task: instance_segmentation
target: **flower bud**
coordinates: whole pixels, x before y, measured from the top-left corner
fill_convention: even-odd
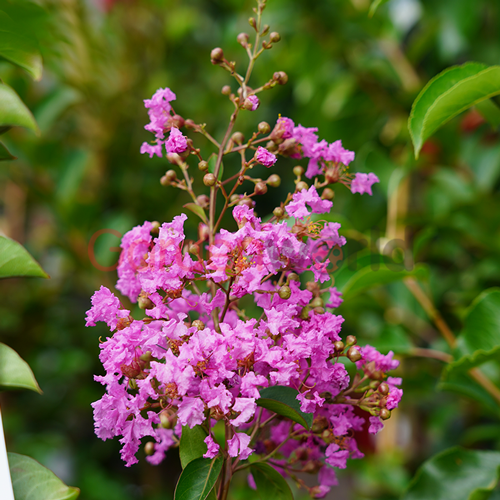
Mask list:
[[[188,129],[192,129],[196,128],[196,126],[195,122],[191,119],[187,119],[184,124]]]
[[[160,182],[162,186],[170,186],[170,182],[168,181],[166,176],[165,175],[160,178]]]
[[[257,29],[256,21],[255,18],[251,17],[250,17],[248,21],[250,25],[252,28]]]
[[[181,157],[176,153],[170,153],[166,155],[167,160],[172,164],[177,165],[181,159]]]
[[[327,429],[329,424],[327,419],[323,416],[319,416],[314,418],[313,424],[311,428],[311,430],[314,434],[318,434],[322,433],[325,429]]]
[[[310,306],[305,306],[302,310],[300,314],[301,319],[305,320],[309,319],[309,315],[311,308]]]
[[[322,193],[321,197],[322,199],[331,200],[334,198],[335,194],[333,190],[329,188],[325,188]]]
[[[200,320],[195,320],[192,322],[192,326],[196,327],[199,331],[203,330],[205,328],[205,324]]]
[[[262,182],[257,182],[254,189],[254,193],[257,195],[262,195],[266,193],[268,189],[266,183],[261,181]]]
[[[269,31],[270,27],[269,25],[265,24],[263,27],[261,34],[261,36],[265,36]]]
[[[146,296],[142,295],[139,295],[138,300],[138,305],[140,309],[144,310],[151,309],[155,307],[153,302]]]
[[[177,127],[178,129],[182,128],[185,124],[185,121],[183,117],[177,114],[174,114],[169,121],[171,125]]]
[[[146,442],[144,450],[146,455],[153,455],[155,450],[155,443],[152,441]]]
[[[217,180],[214,174],[210,173],[207,173],[203,178],[203,182],[205,186],[211,187],[215,185]]]
[[[354,362],[359,361],[362,357],[359,351],[356,347],[350,347],[347,352],[347,357],[348,357],[350,361]]]
[[[289,283],[291,281],[295,281],[299,282],[300,280],[300,278],[298,274],[293,272],[287,276],[287,282]]]
[[[266,181],[269,186],[276,188],[280,186],[281,182],[281,178],[276,174],[272,174]]]
[[[340,352],[342,352],[344,349],[344,343],[341,341],[337,341],[335,342],[334,343],[334,347],[335,351]]]
[[[263,121],[258,124],[258,132],[262,134],[267,134],[269,133],[271,129],[269,123]]]
[[[348,335],[346,338],[346,346],[351,346],[356,344],[357,343],[357,339],[356,337],[352,335]]]
[[[130,378],[128,384],[130,389],[133,390],[137,390],[138,388],[136,380],[134,378]]]
[[[319,307],[323,307],[324,305],[324,304],[323,300],[319,297],[315,297],[310,303],[309,305],[314,308]]]
[[[277,82],[280,85],[285,85],[288,81],[288,76],[285,72],[281,71],[277,72],[276,71],[273,75],[273,80]]]
[[[285,285],[284,285],[282,286],[281,286],[278,292],[279,297],[282,299],[286,300],[290,298],[291,294],[291,290],[289,286]]]
[[[231,203],[238,201],[240,199],[240,195],[236,194],[232,194],[234,195],[231,195],[230,200]]]
[[[212,64],[220,64],[224,59],[224,54],[222,48],[219,47],[215,48],[211,51],[211,60]]]
[[[242,132],[237,131],[232,134],[231,139],[235,144],[241,145],[244,141],[245,140],[244,136]]]
[[[189,253],[193,255],[197,255],[199,252],[199,246],[195,244],[191,244],[189,248]]]
[[[221,92],[224,95],[230,95],[231,93],[231,87],[228,85],[226,85],[222,87]]]
[[[210,200],[208,196],[204,194],[197,196],[197,200],[199,204],[202,208],[207,208]]]
[[[381,410],[379,415],[382,420],[386,420],[390,418],[391,414],[390,410],[388,410],[385,408]]]
[[[242,206],[246,206],[249,208],[253,208],[254,206],[254,202],[249,198],[242,198],[238,203],[238,205]]]
[[[175,171],[171,169],[172,170],[168,170],[165,175],[168,181],[170,182],[174,182],[177,178],[176,173]]]
[[[378,387],[378,392],[380,392],[384,396],[388,394],[390,390],[389,386],[386,382],[382,382]]]
[[[199,241],[206,241],[209,239],[210,231],[207,225],[203,223],[199,223],[198,230]]]
[[[335,440],[335,438],[331,429],[327,429],[322,432],[321,437],[325,443],[330,444],[334,442]]]
[[[241,32],[243,33],[238,34],[237,38],[237,42],[245,48],[248,46],[249,35],[247,33]]]
[[[283,217],[284,216],[284,212],[283,208],[279,207],[276,207],[273,211],[273,215],[277,218],[279,219]]]
[[[310,189],[306,182],[302,181],[301,181],[297,183],[296,187],[296,191],[300,192],[301,191],[305,189],[306,190]]]
[[[303,167],[299,165],[300,166],[295,166],[293,169],[293,174],[298,177],[299,176],[303,175],[305,171]]]
[[[152,224],[151,233],[156,234],[160,233],[159,232],[160,224],[158,221],[153,221]]]
[[[271,32],[269,36],[269,38],[272,43],[276,43],[280,41],[281,39],[281,37],[279,33],[277,32]]]
[[[198,163],[198,167],[200,171],[204,171],[208,170],[208,162],[207,162],[203,160]]]
[[[314,297],[317,297],[319,295],[320,291],[320,289],[319,284],[313,281],[308,281],[306,284],[306,289],[312,293]]]
[[[323,314],[325,313],[325,309],[322,307],[314,307],[313,311],[317,314]]]

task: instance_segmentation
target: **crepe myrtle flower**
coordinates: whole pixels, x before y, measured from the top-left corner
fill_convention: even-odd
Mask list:
[[[255,159],[258,163],[262,164],[268,168],[272,166],[276,163],[277,159],[276,155],[270,153],[267,149],[260,146],[259,146],[256,151],[255,155]]]

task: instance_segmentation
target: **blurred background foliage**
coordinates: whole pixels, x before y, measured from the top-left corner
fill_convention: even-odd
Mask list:
[[[24,25],[38,42],[44,61],[43,80],[34,83],[23,70],[0,60],[0,78],[15,89],[34,114],[42,135],[15,127],[1,138],[18,160],[0,163],[0,230],[25,245],[51,276],[50,280],[5,280],[0,283],[0,340],[12,346],[31,366],[45,394],[10,393],[1,395],[8,450],[33,456],[68,483],[81,487],[83,500],[170,499],[180,470],[175,450],[156,468],[143,461],[127,470],[120,460],[118,440],[103,442],[95,437],[90,403],[100,398],[104,389],[91,378],[103,371],[98,359],[99,337],[108,335],[105,325],[86,330],[83,320],[93,292],[103,284],[113,289],[117,273],[101,269],[116,263],[118,238],[109,233],[99,236],[89,258],[89,242],[97,230],[112,229],[122,233],[145,220],[169,221],[180,212],[189,195],[160,185],[159,179],[168,167],[166,160],[139,155],[140,144],[152,137],[143,127],[149,121],[142,100],[151,96],[157,88],[168,86],[177,94],[176,113],[206,125],[214,137],[223,135],[232,106],[219,90],[231,82],[228,74],[210,63],[209,50],[219,45],[242,69],[247,57],[235,38],[240,31],[251,32],[247,20],[254,5],[251,0],[1,0],[1,8]],[[500,60],[500,4],[495,0],[389,0],[369,18],[369,0],[269,0],[264,19],[283,39],[258,60],[251,85],[258,87],[280,69],[289,75],[289,84],[261,94],[261,107],[240,122],[240,129],[248,135],[262,119],[273,124],[280,113],[307,127],[318,127],[320,137],[330,142],[339,139],[356,154],[353,171],[374,172],[381,178],[373,197],[353,195],[338,185],[331,220],[339,220],[349,241],[339,264],[354,266],[364,247],[384,249],[390,240],[402,240],[393,255],[410,270],[417,261],[429,265],[425,287],[451,328],[458,334],[467,307],[482,290],[500,284],[500,135],[473,109],[446,124],[424,147],[420,159],[415,162],[406,124],[413,100],[428,80],[448,66],[471,60],[497,65]],[[447,347],[409,291],[400,281],[347,299],[339,311],[346,319],[344,332],[385,351],[394,350],[403,361],[397,375],[404,376],[404,400],[375,442],[366,435],[358,437],[367,458],[349,462],[331,499],[397,499],[420,464],[433,454],[454,445],[500,450],[499,404],[481,395],[471,380],[440,381],[442,361],[419,357],[417,347],[447,351]],[[281,159],[274,171],[282,175],[282,186],[258,199],[257,212],[265,217],[293,186],[292,163]],[[233,498],[255,498],[242,478]],[[499,365],[493,361],[483,368],[497,383],[500,379]],[[206,156],[211,152],[209,143],[201,136],[194,139]],[[191,169],[201,193],[199,173],[194,162]],[[191,215],[188,228],[194,233],[198,222]]]

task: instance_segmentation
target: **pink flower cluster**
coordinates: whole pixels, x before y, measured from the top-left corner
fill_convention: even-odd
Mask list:
[[[179,131],[177,118],[174,114],[170,102],[176,99],[175,94],[168,88],[163,89],[159,88],[152,98],[144,100],[144,104],[148,111],[150,123],[145,126],[145,129],[155,134],[156,139],[155,144],[143,143],[140,150],[141,154],[147,153],[151,157],[155,155],[162,158],[163,145],[164,143],[167,153],[182,153],[187,150],[187,138]],[[166,131],[170,131],[169,137],[165,142],[164,135]]]
[[[365,419],[354,414],[355,400],[349,392],[350,378],[343,363],[338,360],[344,355],[338,344],[343,318],[314,305],[322,294],[329,294],[328,307],[337,307],[343,299],[333,286],[322,290],[313,282],[305,290],[291,273],[311,270],[317,283],[328,280],[328,252],[346,242],[338,233],[339,223],[310,223],[308,206],[314,214],[328,212],[332,203],[320,198],[313,186],[294,195],[286,210],[297,219],[292,229],[285,223],[264,223],[246,206],[236,206],[232,212],[239,229],[234,232],[221,230],[208,248],[207,259],[185,252],[184,214],[156,229],[149,221],[131,230],[122,239],[117,288],[134,302],[139,300],[147,314],[141,319],[134,319],[109,289],[102,287],[92,296],[92,306],[87,315],[87,326],[94,326],[96,321],[104,321],[114,334],[101,343],[100,357],[106,373],[94,378],[107,387],[104,396],[93,404],[97,436],[104,439],[120,436],[122,458],[128,466],[137,462],[136,455],[143,437],[151,437],[155,451],[146,458],[150,463],[159,464],[168,448],[178,445],[183,426],[205,425],[208,431],[205,457],[215,457],[220,451],[212,429],[221,419],[234,429],[227,444],[228,456],[244,460],[253,453],[266,454],[275,447],[283,445],[273,465],[285,475],[293,462],[318,471],[319,486],[314,496],[323,497],[335,482],[335,468],[345,468],[347,459],[361,457],[353,433],[362,429]],[[258,407],[261,388],[283,386],[296,388],[302,411],[315,415],[310,431],[286,419],[274,419],[264,435],[257,433],[254,442],[247,430],[272,416],[271,412]],[[367,346],[358,350],[357,366],[367,381],[376,372],[377,381],[383,379],[386,371],[397,368],[398,362]],[[401,397],[400,379],[388,379],[390,391],[382,403],[388,408],[396,407]],[[249,294],[260,311],[256,318],[247,318],[239,308],[239,299]],[[370,432],[377,432],[383,426],[378,416],[371,416]],[[215,283],[215,295],[192,284]],[[381,396],[372,401],[380,406]]]

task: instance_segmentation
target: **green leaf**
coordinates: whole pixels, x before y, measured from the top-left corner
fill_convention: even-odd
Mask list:
[[[475,105],[500,93],[500,66],[488,66],[481,63],[471,62],[463,65],[449,68],[430,80],[414,101],[409,119],[408,126],[415,150],[415,157],[417,158],[424,142],[429,137],[439,128],[448,121],[463,111]]]
[[[12,88],[0,82],[0,127],[9,126],[20,126],[32,129],[35,133],[39,133],[38,127],[32,114]]]
[[[261,500],[293,500],[293,495],[289,486],[283,476],[271,466],[265,463],[253,463],[250,467],[252,475],[255,481],[257,488],[257,493]]]
[[[15,241],[7,237],[0,235],[0,278],[17,277],[36,277],[49,278],[49,276],[31,256],[24,248],[24,247]]]
[[[488,497],[487,493],[495,488],[499,477],[500,457],[500,452],[488,451],[467,450],[462,448],[456,447],[444,451],[436,455],[424,463],[417,472],[404,495],[402,500],[477,500]]]
[[[50,94],[34,111],[34,115],[41,131],[45,132],[49,131],[61,114],[70,107],[83,100],[82,94],[78,91],[68,86],[58,86],[55,91]]]
[[[80,495],[80,490],[75,487],[70,487],[66,485],[51,471],[32,458],[14,453],[8,453],[8,457],[13,487],[15,500],[74,500]]]
[[[373,17],[373,16],[378,8],[379,7],[384,4],[388,2],[390,0],[373,0],[373,1],[370,6],[369,13],[369,17]]]
[[[475,106],[478,111],[483,117],[485,119],[489,122],[492,127],[496,129],[500,126],[500,108],[491,100],[485,100],[480,102]]]
[[[286,417],[308,429],[311,427],[313,420],[313,413],[303,413],[300,408],[300,403],[296,398],[299,393],[297,390],[290,387],[280,386],[272,386],[260,390],[260,397],[256,402],[258,406],[265,408],[273,412]]]
[[[464,322],[464,327],[457,339],[457,344],[454,354],[455,360],[447,366],[446,370],[447,374],[454,370],[467,371],[474,367],[493,359],[500,359],[500,289],[493,288],[485,291],[476,298],[469,309]]]
[[[37,42],[27,34],[20,24],[17,23],[3,11],[0,11],[0,56],[21,67],[27,71],[36,80],[40,80],[42,76],[42,58],[39,51]]]
[[[195,214],[206,224],[208,223],[207,220],[206,215],[204,211],[200,206],[195,203],[188,203],[182,206],[186,208]]]
[[[15,160],[16,158],[9,152],[5,146],[5,145],[0,142],[0,161],[2,161]]]
[[[413,277],[420,280],[426,280],[428,276],[428,268],[423,264],[416,264],[412,271],[407,271],[403,269],[398,270],[398,264],[394,264],[395,268],[389,269],[386,264],[375,270],[370,266],[364,268],[354,274],[341,289],[343,295],[346,300],[351,298],[374,287],[384,285],[402,280],[408,277]]]
[[[174,500],[203,500],[207,498],[214,486],[221,471],[223,463],[223,457],[219,455],[212,459],[198,458],[188,464],[181,474],[174,493]]]
[[[41,394],[42,392],[29,365],[21,358],[17,352],[8,346],[0,342],[0,391],[15,389],[29,389]]]
[[[191,429],[187,425],[182,427],[182,431],[179,450],[181,465],[183,469],[192,461],[203,456],[207,451],[207,446],[203,441],[207,437],[207,433],[201,425],[196,426]]]

